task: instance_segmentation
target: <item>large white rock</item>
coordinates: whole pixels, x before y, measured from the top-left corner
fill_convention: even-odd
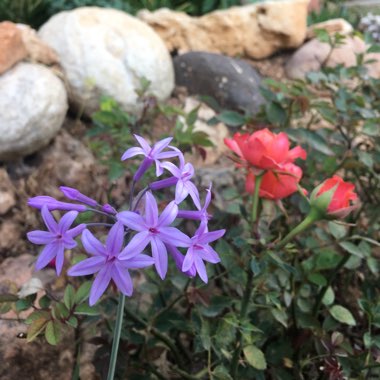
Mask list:
[[[66,75],[69,86],[69,99],[80,109],[84,109],[85,113],[90,114],[98,108],[100,96],[105,95],[110,96],[120,103],[126,111],[138,114],[143,106],[139,104],[136,90],[141,89],[141,78],[147,78],[151,83],[149,91],[160,100],[166,99],[172,91],[174,86],[174,72],[170,55],[162,40],[149,26],[137,19],[123,12],[117,10],[94,7],[82,7],[70,11],[58,13],[45,23],[39,31],[40,37],[57,52]]]
[[[31,154],[47,144],[57,133],[62,125],[68,108],[66,91],[62,82],[47,68],[39,64],[25,63],[19,63],[0,77],[0,160],[9,160]]]

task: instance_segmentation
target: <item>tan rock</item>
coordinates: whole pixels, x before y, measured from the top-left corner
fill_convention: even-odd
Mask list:
[[[336,19],[333,19],[315,24],[311,25],[307,30],[306,39],[311,39],[316,37],[315,30],[322,29],[326,30],[329,34],[333,35],[337,33],[344,35],[348,35],[352,33],[353,29],[352,25],[344,19],[340,18]]]
[[[320,70],[322,66],[334,67],[340,64],[349,67],[355,66],[357,62],[357,54],[364,54],[368,47],[363,40],[356,36],[346,38],[344,43],[332,50],[329,44],[323,43],[316,39],[312,39],[295,52],[286,64],[285,69],[286,75],[292,79],[303,79],[307,73]],[[368,75],[375,78],[380,78],[380,53],[372,53],[365,55],[365,61],[372,60],[376,62],[367,63]]]
[[[21,31],[22,40],[24,44],[28,54],[28,58],[34,63],[38,62],[46,65],[50,65],[59,63],[59,59],[57,53],[49,46],[38,36],[36,31],[29,26],[24,24],[17,24],[17,28]]]
[[[15,204],[16,203],[14,187],[10,179],[6,170],[1,168],[0,171],[0,215],[3,215],[7,213]]]
[[[267,57],[280,49],[299,47],[305,39],[307,24],[307,11],[309,0],[286,0],[284,1],[270,1],[258,4],[252,4],[212,12],[201,17],[191,17],[181,12],[176,12],[165,8],[152,12],[145,10],[139,12],[138,17],[149,24],[164,40],[169,50],[176,50],[181,53],[198,50],[225,54],[231,56],[241,55],[259,59]]]
[[[11,22],[5,21],[0,23],[0,74],[6,71],[10,68],[15,64],[23,59],[27,56],[27,52],[25,47],[23,43],[21,33],[15,24]]]

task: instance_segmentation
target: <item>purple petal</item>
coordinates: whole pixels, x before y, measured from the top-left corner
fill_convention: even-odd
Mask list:
[[[202,259],[199,257],[195,255],[195,259],[194,261],[197,272],[202,280],[204,281],[202,282],[208,283],[208,278],[206,268],[204,263]]]
[[[57,253],[57,251],[58,245],[55,243],[51,243],[44,247],[44,248],[41,252],[36,262],[35,267],[36,270],[40,270],[48,265],[55,257]]]
[[[81,224],[71,229],[66,231],[65,236],[72,238],[74,238],[83,232],[86,228],[86,224],[82,224],[84,223]]]
[[[63,239],[60,240],[62,243],[65,249],[72,249],[77,246],[77,242],[70,237],[64,236]]]
[[[152,190],[157,190],[168,187],[174,186],[178,182],[178,178],[174,177],[172,177],[161,180],[153,182],[149,185],[149,188]]]
[[[40,209],[45,205],[48,209],[49,211],[58,210],[70,211],[73,210],[80,212],[83,212],[87,210],[87,207],[83,205],[64,202],[58,201],[55,199],[49,196],[35,196],[37,197],[30,198],[28,201],[28,205],[35,208]]]
[[[165,208],[158,219],[158,223],[157,226],[160,227],[164,227],[170,225],[175,219],[177,215],[178,211],[178,207],[174,201],[171,201]]]
[[[121,262],[128,268],[133,269],[137,269],[146,267],[154,264],[154,259],[151,257],[147,255],[141,254],[137,255]]]
[[[194,252],[192,247],[190,247],[187,252],[184,259],[182,266],[182,271],[185,272],[189,270],[193,266],[194,262]]]
[[[154,160],[149,157],[146,157],[143,161],[140,166],[135,173],[133,179],[135,182],[139,181],[139,180],[144,174],[152,165],[154,161]]]
[[[58,230],[61,234],[65,234],[66,232],[71,226],[78,215],[78,212],[76,211],[69,211],[62,217],[58,224]]]
[[[127,245],[119,255],[118,258],[120,260],[128,260],[133,257],[142,252],[149,243],[150,241],[150,234],[148,231],[144,231],[136,234]]]
[[[208,207],[210,203],[212,198],[212,194],[211,189],[212,189],[212,185],[210,182],[210,185],[208,189],[206,190],[207,192],[204,205],[202,209],[203,210],[207,210]]]
[[[106,259],[105,257],[100,256],[96,256],[84,260],[78,263],[72,267],[68,270],[68,275],[71,276],[83,276],[93,274],[99,271],[105,265]]]
[[[65,197],[71,200],[73,200],[89,205],[95,208],[98,204],[95,200],[83,194],[76,189],[68,187],[62,186],[60,188],[61,192],[65,195]]]
[[[107,288],[111,279],[111,273],[112,265],[106,265],[100,270],[95,279],[91,288],[89,300],[89,305],[92,306],[96,303],[99,298],[100,298]]]
[[[220,229],[222,230],[218,230],[210,232],[206,232],[199,236],[198,238],[198,242],[201,244],[206,244],[214,241],[222,237],[225,233],[225,229]]]
[[[122,267],[115,263],[115,264],[112,269],[112,278],[120,292],[127,296],[131,296],[133,292],[133,283],[129,273],[127,269]]]
[[[102,206],[101,210],[109,214],[115,215],[117,213],[115,209],[110,205],[108,204],[106,204]]]
[[[176,151],[167,151],[165,152],[161,152],[155,155],[156,159],[166,159],[176,157],[179,155]]]
[[[105,244],[108,254],[115,255],[119,254],[122,246],[123,245],[124,235],[124,227],[122,223],[120,222],[116,222],[112,227],[109,232],[108,236],[106,240],[106,244]]]
[[[150,145],[147,142],[144,138],[138,135],[134,134],[134,136],[139,143],[142,148],[147,156],[150,153],[151,149]]]
[[[147,223],[150,227],[154,227],[157,225],[158,221],[158,210],[157,203],[154,197],[151,193],[152,192],[147,192],[145,195],[145,218]]]
[[[156,269],[161,279],[165,278],[167,272],[168,262],[167,250],[165,246],[162,241],[158,238],[154,236],[151,240],[152,254],[155,264]]]
[[[48,209],[46,205],[45,204],[42,208],[41,213],[43,219],[46,225],[50,232],[55,233],[59,232],[58,231],[58,226],[53,216]]]
[[[200,200],[198,190],[194,184],[192,182],[188,181],[185,184],[185,186],[193,201],[198,210],[201,209]]]
[[[105,248],[101,242],[88,230],[87,229],[83,231],[81,238],[84,247],[87,253],[97,256],[107,256],[107,253]]]
[[[191,244],[191,239],[186,235],[174,227],[161,227],[159,231],[159,236],[162,240],[164,242],[173,245],[177,247],[189,247]]]
[[[202,259],[211,263],[215,264],[220,262],[220,258],[218,254],[211,246],[207,245],[205,246],[204,246],[202,250],[199,250],[198,254]]]
[[[158,177],[162,175],[164,171],[164,167],[163,169],[161,162],[160,161],[156,159],[155,161],[156,167],[156,177]]]
[[[128,159],[137,155],[145,155],[144,150],[138,147],[133,147],[131,148],[130,148],[126,151],[124,153],[121,158],[121,161]]]
[[[56,237],[56,235],[48,231],[44,231],[36,230],[37,231],[32,231],[26,234],[29,241],[35,244],[41,245],[45,245],[51,243]]]
[[[173,138],[171,137],[169,137],[162,140],[161,140],[154,144],[151,154],[152,157],[154,157],[169,145]]]
[[[145,222],[143,218],[138,214],[134,212],[128,211],[123,211],[117,214],[117,219],[121,222],[126,226],[135,231],[142,231],[146,230]]]
[[[61,273],[63,267],[64,261],[64,247],[62,243],[60,243],[58,245],[57,243],[56,261],[55,263],[56,267],[56,271],[58,277]]]
[[[182,202],[187,196],[189,194],[188,190],[185,186],[183,180],[179,179],[177,183],[175,193],[175,202],[178,204]]]
[[[181,218],[195,220],[202,220],[203,218],[203,214],[201,211],[185,210],[179,210],[177,216],[177,218]]]
[[[172,163],[170,162],[164,162],[163,164],[162,162],[162,167],[166,169],[174,176],[178,178],[181,178],[182,172],[179,168]]]
[[[168,251],[173,258],[175,262],[177,269],[186,275],[190,277],[194,277],[196,275],[196,271],[194,266],[191,267],[190,270],[186,271],[187,272],[182,272],[182,268],[184,259],[184,255],[175,247],[171,245],[166,245]]]

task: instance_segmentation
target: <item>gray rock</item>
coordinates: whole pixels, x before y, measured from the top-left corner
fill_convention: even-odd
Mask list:
[[[20,63],[0,77],[0,160],[12,160],[35,152],[47,144],[57,133],[61,127],[68,108],[66,91],[62,82],[47,68],[41,65],[28,63]]]
[[[259,89],[261,82],[261,78],[257,71],[246,62],[219,54],[203,52],[190,52],[185,54],[175,57],[174,62],[175,73],[177,85],[186,87],[190,94],[199,95],[205,95],[213,97],[222,107],[235,110],[246,110],[255,115],[264,101]]]

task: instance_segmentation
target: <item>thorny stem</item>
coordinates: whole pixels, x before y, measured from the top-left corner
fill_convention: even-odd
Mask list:
[[[263,176],[263,174],[256,176],[255,187],[253,196],[252,201],[252,223],[255,223],[257,219],[258,206],[259,200],[259,192]]]
[[[253,285],[253,272],[249,269],[248,271],[246,287],[245,288],[241,305],[240,318],[240,322],[245,318],[247,311],[252,292],[253,288],[252,283]],[[233,379],[236,379],[236,375],[238,367],[238,364],[241,352],[242,351],[243,337],[240,329],[238,329],[236,337],[236,341],[238,342],[238,346],[235,350],[231,363],[231,368],[230,372]]]
[[[115,323],[113,339],[111,355],[108,373],[107,380],[113,380],[115,372],[119,345],[122,326],[124,313],[125,297],[121,292],[119,298],[118,304],[116,321]]]

